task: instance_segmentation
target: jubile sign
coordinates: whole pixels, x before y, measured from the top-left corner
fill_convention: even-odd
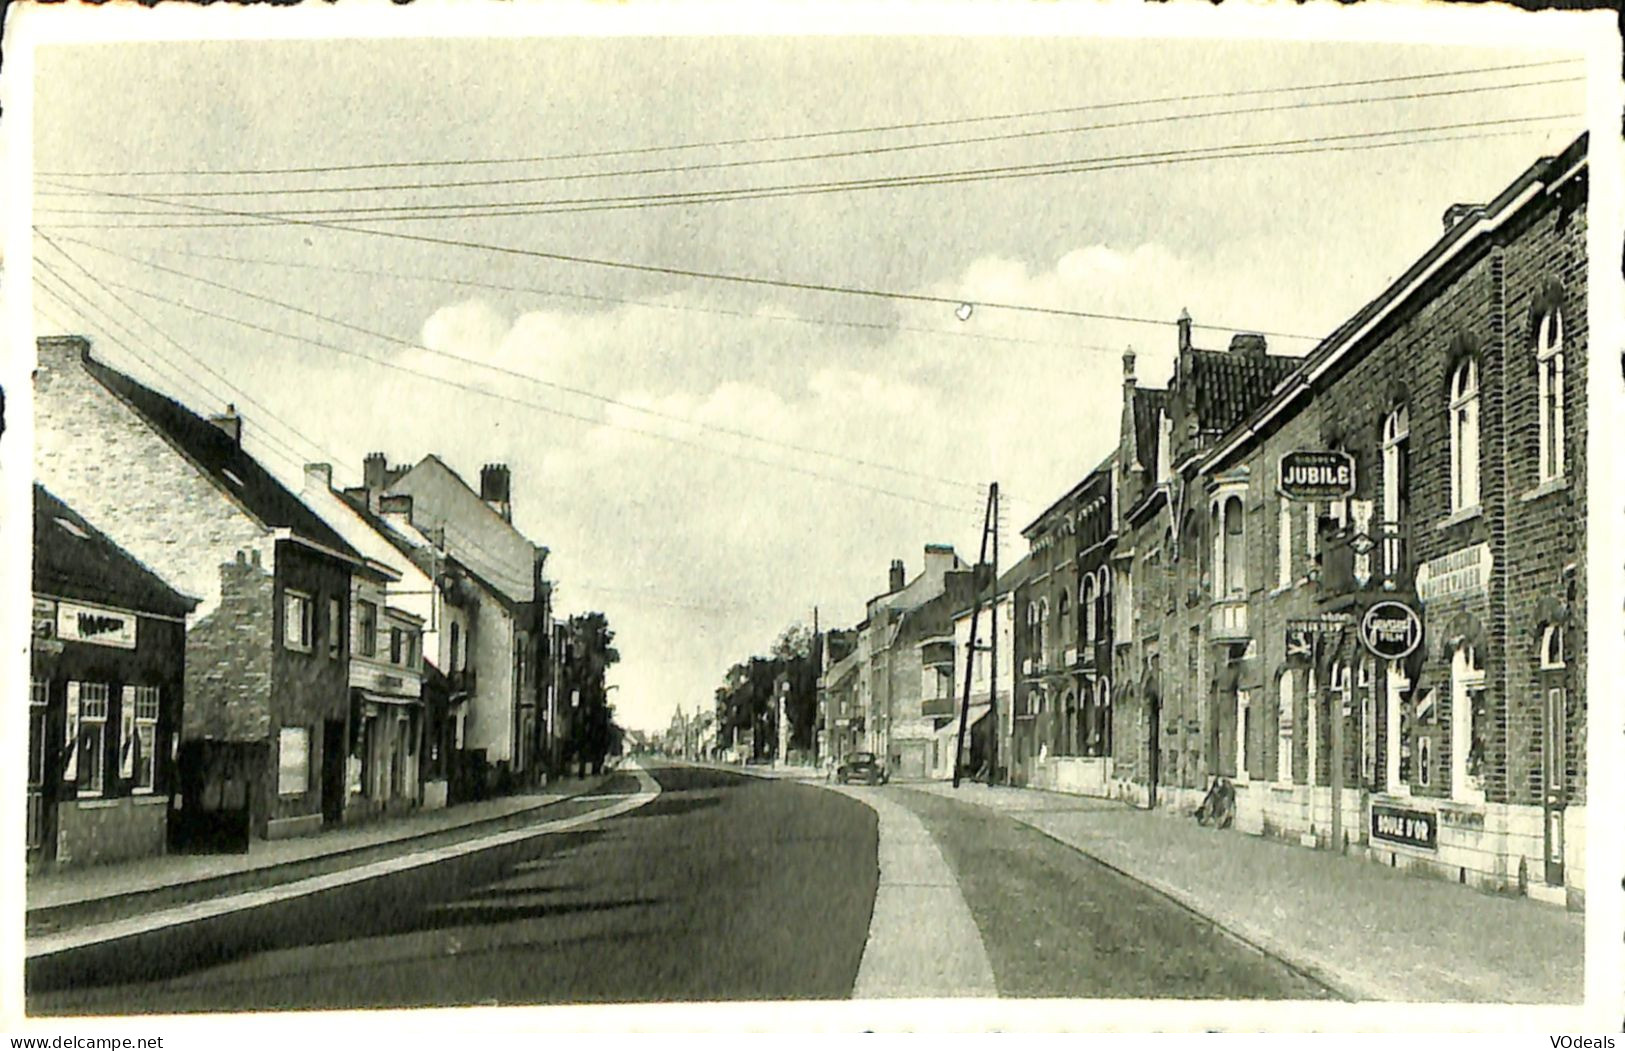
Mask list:
[[[1299,450],[1284,454],[1279,461],[1280,492],[1291,499],[1310,500],[1338,499],[1352,495],[1355,488],[1355,467],[1353,457],[1345,452],[1326,450]]]

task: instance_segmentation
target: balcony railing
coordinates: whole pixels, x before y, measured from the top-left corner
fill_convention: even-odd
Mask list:
[[[1209,636],[1213,642],[1230,642],[1247,641],[1250,637],[1248,627],[1248,605],[1243,597],[1216,601],[1211,608]]]
[[[950,716],[955,714],[957,710],[955,699],[951,694],[938,697],[926,698],[922,701],[921,716]]]

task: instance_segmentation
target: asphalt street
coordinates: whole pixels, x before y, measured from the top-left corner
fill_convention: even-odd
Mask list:
[[[578,827],[207,920],[29,961],[26,977],[27,1011],[40,1016],[416,1006],[847,998],[853,993],[876,901],[878,827],[864,794],[881,794],[918,815],[945,860],[974,921],[1000,997],[1323,998],[1326,990],[1288,967],[1237,941],[1177,903],[1008,817],[967,803],[891,786],[838,794],[813,785],[754,778],[712,769],[651,765],[662,794],[637,809]],[[546,814],[584,814],[637,790],[635,777],[623,773],[595,793]]]
[[[668,1000],[832,999],[849,997],[861,959],[876,885],[876,822],[863,804],[814,787],[757,780],[710,770],[653,767],[663,794],[638,810],[594,825],[160,934],[29,964],[25,983],[29,1014],[107,1014]],[[628,775],[608,782],[599,795],[633,792],[636,782]]]

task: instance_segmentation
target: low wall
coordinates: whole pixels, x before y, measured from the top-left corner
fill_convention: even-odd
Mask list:
[[[56,865],[61,866],[99,864],[165,854],[168,796],[133,796],[114,799],[85,799],[58,803]]]

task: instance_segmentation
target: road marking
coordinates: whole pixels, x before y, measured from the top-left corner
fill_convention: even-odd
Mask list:
[[[639,782],[637,791],[602,809],[431,849],[418,851],[336,872],[301,879],[284,884],[166,908],[146,914],[32,938],[26,941],[26,957],[32,959],[196,922],[394,874],[543,835],[559,833],[628,813],[653,801],[662,793],[658,782],[638,765],[625,767]]]
[[[842,786],[824,785],[829,789],[860,801],[877,813],[879,879],[869,930],[853,993],[855,999],[997,997],[996,983],[982,937],[952,871],[923,822],[911,811],[880,793],[855,791]]]

